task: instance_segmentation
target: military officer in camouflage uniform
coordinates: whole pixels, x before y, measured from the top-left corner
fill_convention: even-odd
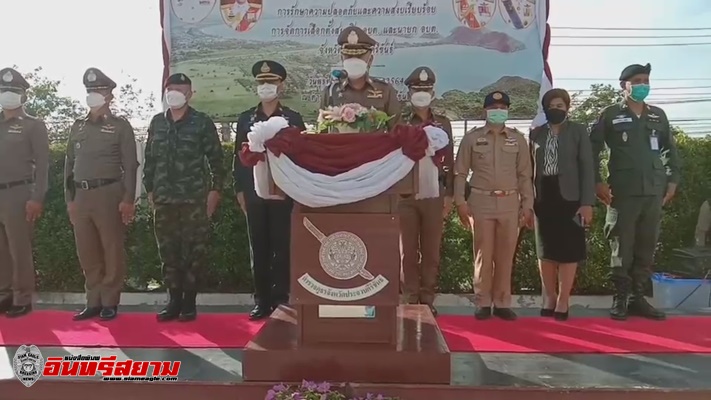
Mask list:
[[[281,104],[278,96],[283,92],[284,82],[287,76],[287,71],[281,64],[267,59],[253,64],[252,73],[257,82],[257,94],[260,100],[259,104],[240,114],[237,124],[234,163],[234,188],[240,206],[247,218],[253,276],[255,288],[255,305],[250,314],[250,319],[257,320],[268,317],[279,304],[287,303],[289,299],[290,255],[290,222],[293,203],[291,199],[263,199],[257,196],[254,186],[253,168],[244,166],[237,155],[242,143],[247,142],[247,134],[255,123],[265,121],[274,116],[281,116],[288,120],[289,124],[304,130],[306,129],[302,116],[295,111]]]
[[[169,303],[157,316],[159,321],[175,320],[190,321],[196,319],[196,298],[201,271],[207,262],[210,227],[209,220],[217,208],[224,179],[223,151],[215,125],[209,116],[190,107],[189,102],[193,92],[190,79],[183,73],[170,75],[166,82],[165,100],[169,108],[166,112],[155,115],[150,123],[145,153],[144,178],[143,182],[154,210],[154,228],[161,259],[165,284],[169,290]]]
[[[26,91],[30,88],[29,83],[15,69],[5,68],[0,71],[0,151],[0,311],[11,317],[23,316],[32,310],[32,294],[35,288],[35,274],[32,251],[32,228],[34,223],[41,214],[48,183],[49,144],[47,129],[43,121],[25,113],[23,105],[27,99]]]
[[[653,264],[663,206],[673,198],[679,179],[679,158],[668,119],[663,109],[644,103],[649,91],[649,81],[651,66],[634,64],[625,68],[619,78],[625,97],[622,102],[605,108],[592,128],[590,135],[596,167],[597,196],[608,206],[605,229],[611,248],[611,276],[615,292],[610,314],[613,319],[624,320],[629,314],[660,320],[665,318],[665,314],[651,306],[644,297]],[[600,154],[606,146],[610,149],[607,184],[603,181],[600,171]]]
[[[378,43],[360,28],[355,26],[351,26],[341,30],[336,42],[341,46],[341,52],[343,63],[343,71],[338,71],[339,79],[326,87],[322,93],[320,109],[351,103],[357,103],[369,108],[371,107],[384,112],[393,117],[389,122],[390,129],[398,122],[401,109],[401,105],[397,96],[397,90],[390,84],[382,80],[369,76],[369,70],[373,61],[373,47]]]
[[[115,318],[126,273],[126,257],[124,243],[126,227],[133,219],[135,211],[135,195],[138,164],[134,131],[128,120],[113,115],[109,107],[117,84],[97,68],[89,68],[84,74],[83,83],[87,91],[87,104],[90,110],[87,116],[76,121],[71,128],[67,146],[64,173],[64,187],[69,216],[74,228],[77,253],[85,278],[86,308],[74,316],[74,320],[84,320],[98,316],[105,321]]]
[[[433,125],[441,128],[448,134],[449,140],[443,165],[440,171],[440,196],[433,198],[419,198],[415,196],[408,196],[400,200],[399,205],[403,292],[408,303],[413,304],[427,304],[435,315],[437,310],[433,306],[440,262],[440,249],[445,217],[450,213],[453,202],[454,163],[452,129],[451,124],[447,117],[433,111],[430,105],[434,97],[435,74],[430,68],[422,66],[415,69],[404,82],[410,89],[410,107],[403,112],[402,122],[411,125]]]

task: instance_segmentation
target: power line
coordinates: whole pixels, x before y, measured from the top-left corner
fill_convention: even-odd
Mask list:
[[[579,30],[607,31],[694,31],[711,30],[711,27],[698,27],[668,28],[640,28],[618,27],[551,27],[551,29]]]
[[[690,38],[711,38],[711,34],[706,34],[702,35],[679,35],[657,36],[591,36],[569,35],[552,35],[552,38],[581,39],[667,39]]]
[[[637,44],[639,43],[631,44],[553,44],[553,43],[549,46],[558,47],[659,47],[682,46],[684,47],[689,46],[706,46],[711,45],[711,42],[699,42],[697,43],[659,43],[653,44],[649,43],[645,44]]]

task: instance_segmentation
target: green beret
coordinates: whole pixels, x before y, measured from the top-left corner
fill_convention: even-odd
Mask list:
[[[651,71],[651,64],[647,63],[646,65],[634,64],[628,66],[622,70],[620,77],[620,81],[627,81],[636,75],[640,74],[644,74],[649,75]]]

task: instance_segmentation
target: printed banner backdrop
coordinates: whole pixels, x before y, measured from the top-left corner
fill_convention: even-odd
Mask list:
[[[322,89],[332,82],[331,72],[342,65],[336,39],[343,28],[356,24],[378,41],[370,74],[390,82],[397,88],[402,99],[406,100],[407,90],[402,81],[418,66],[429,66],[436,74],[436,106],[454,120],[480,118],[482,98],[492,90],[505,90],[512,98],[512,117],[530,119],[539,112],[539,96],[551,87],[552,78],[546,62],[551,31],[547,23],[549,0],[189,0],[160,0],[163,32],[164,75],[181,72],[191,77],[195,92],[192,103],[195,108],[208,113],[221,122],[234,121],[241,112],[257,104],[256,85],[251,73],[251,66],[259,60],[270,59],[283,64],[288,72],[283,103],[302,113],[307,120],[315,119]]]

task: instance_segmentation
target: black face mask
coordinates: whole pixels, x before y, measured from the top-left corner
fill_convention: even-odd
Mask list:
[[[556,108],[552,108],[545,110],[545,115],[549,123],[555,125],[562,123],[566,119],[568,111]]]

